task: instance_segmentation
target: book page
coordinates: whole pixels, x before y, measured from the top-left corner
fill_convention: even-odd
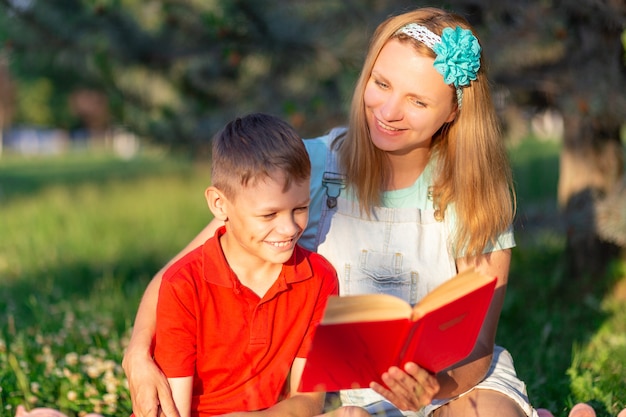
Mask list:
[[[441,284],[425,296],[413,309],[412,320],[416,320],[429,312],[437,309],[453,300],[462,296],[488,283],[493,281],[496,277],[491,277],[476,271],[473,269],[469,269],[453,277],[449,280]]]
[[[409,318],[412,310],[410,305],[400,298],[391,295],[383,294],[363,294],[361,295],[333,296],[329,297],[323,318],[321,323],[328,324],[369,321],[381,321],[402,318]]]

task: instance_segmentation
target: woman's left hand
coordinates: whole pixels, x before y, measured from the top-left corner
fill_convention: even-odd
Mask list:
[[[401,410],[407,410],[416,411],[430,403],[438,392],[440,387],[436,377],[421,367],[414,363],[410,362],[405,365],[403,370],[397,367],[391,367],[387,372],[382,375],[382,380],[388,387],[374,382],[369,386]]]

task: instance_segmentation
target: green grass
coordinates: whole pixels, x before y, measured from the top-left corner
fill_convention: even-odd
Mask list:
[[[0,311],[6,312],[0,322],[0,416],[14,416],[16,405],[57,407],[69,414],[94,410],[110,415],[130,415],[130,403],[123,373],[119,365],[141,294],[152,275],[210,220],[203,194],[209,180],[208,167],[194,167],[187,161],[150,154],[128,162],[109,155],[78,154],[56,158],[24,159],[0,159],[0,214]]]
[[[0,315],[0,417],[13,417],[16,405],[58,407],[73,417],[84,411],[97,411],[110,416],[129,416],[130,402],[123,372],[119,366],[141,294],[152,275],[202,228],[210,218],[202,194],[209,181],[209,167],[191,164],[186,160],[153,153],[126,162],[109,155],[82,154],[42,158],[0,157],[0,311],[7,313]],[[512,352],[520,378],[526,381],[531,401],[538,407],[547,407],[557,416],[567,416],[568,409],[577,401],[590,401],[600,416],[614,416],[626,403],[626,312],[623,285],[626,267],[616,263],[609,276],[577,281],[565,277],[563,253],[566,238],[559,228],[555,200],[558,169],[558,146],[553,143],[524,141],[511,152],[519,198],[517,235],[518,247],[514,250],[510,283],[498,333],[498,342]]]

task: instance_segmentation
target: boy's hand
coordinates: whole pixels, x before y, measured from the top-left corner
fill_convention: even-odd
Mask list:
[[[404,371],[397,367],[391,367],[388,372],[382,374],[382,379],[389,389],[377,383],[373,382],[370,387],[388,400],[401,410],[409,410],[416,411],[432,402],[433,398],[438,392],[440,387],[436,377],[414,363],[407,363],[404,368]]]
[[[127,352],[123,359],[122,366],[128,379],[133,411],[135,417],[155,417],[159,416],[172,417],[180,417],[172,397],[171,389],[166,378],[151,357],[146,355],[131,355]]]

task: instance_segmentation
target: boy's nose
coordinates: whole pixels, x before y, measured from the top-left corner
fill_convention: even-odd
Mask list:
[[[294,216],[290,215],[291,216],[284,216],[280,222],[279,231],[286,236],[292,236],[298,233],[300,228]]]

